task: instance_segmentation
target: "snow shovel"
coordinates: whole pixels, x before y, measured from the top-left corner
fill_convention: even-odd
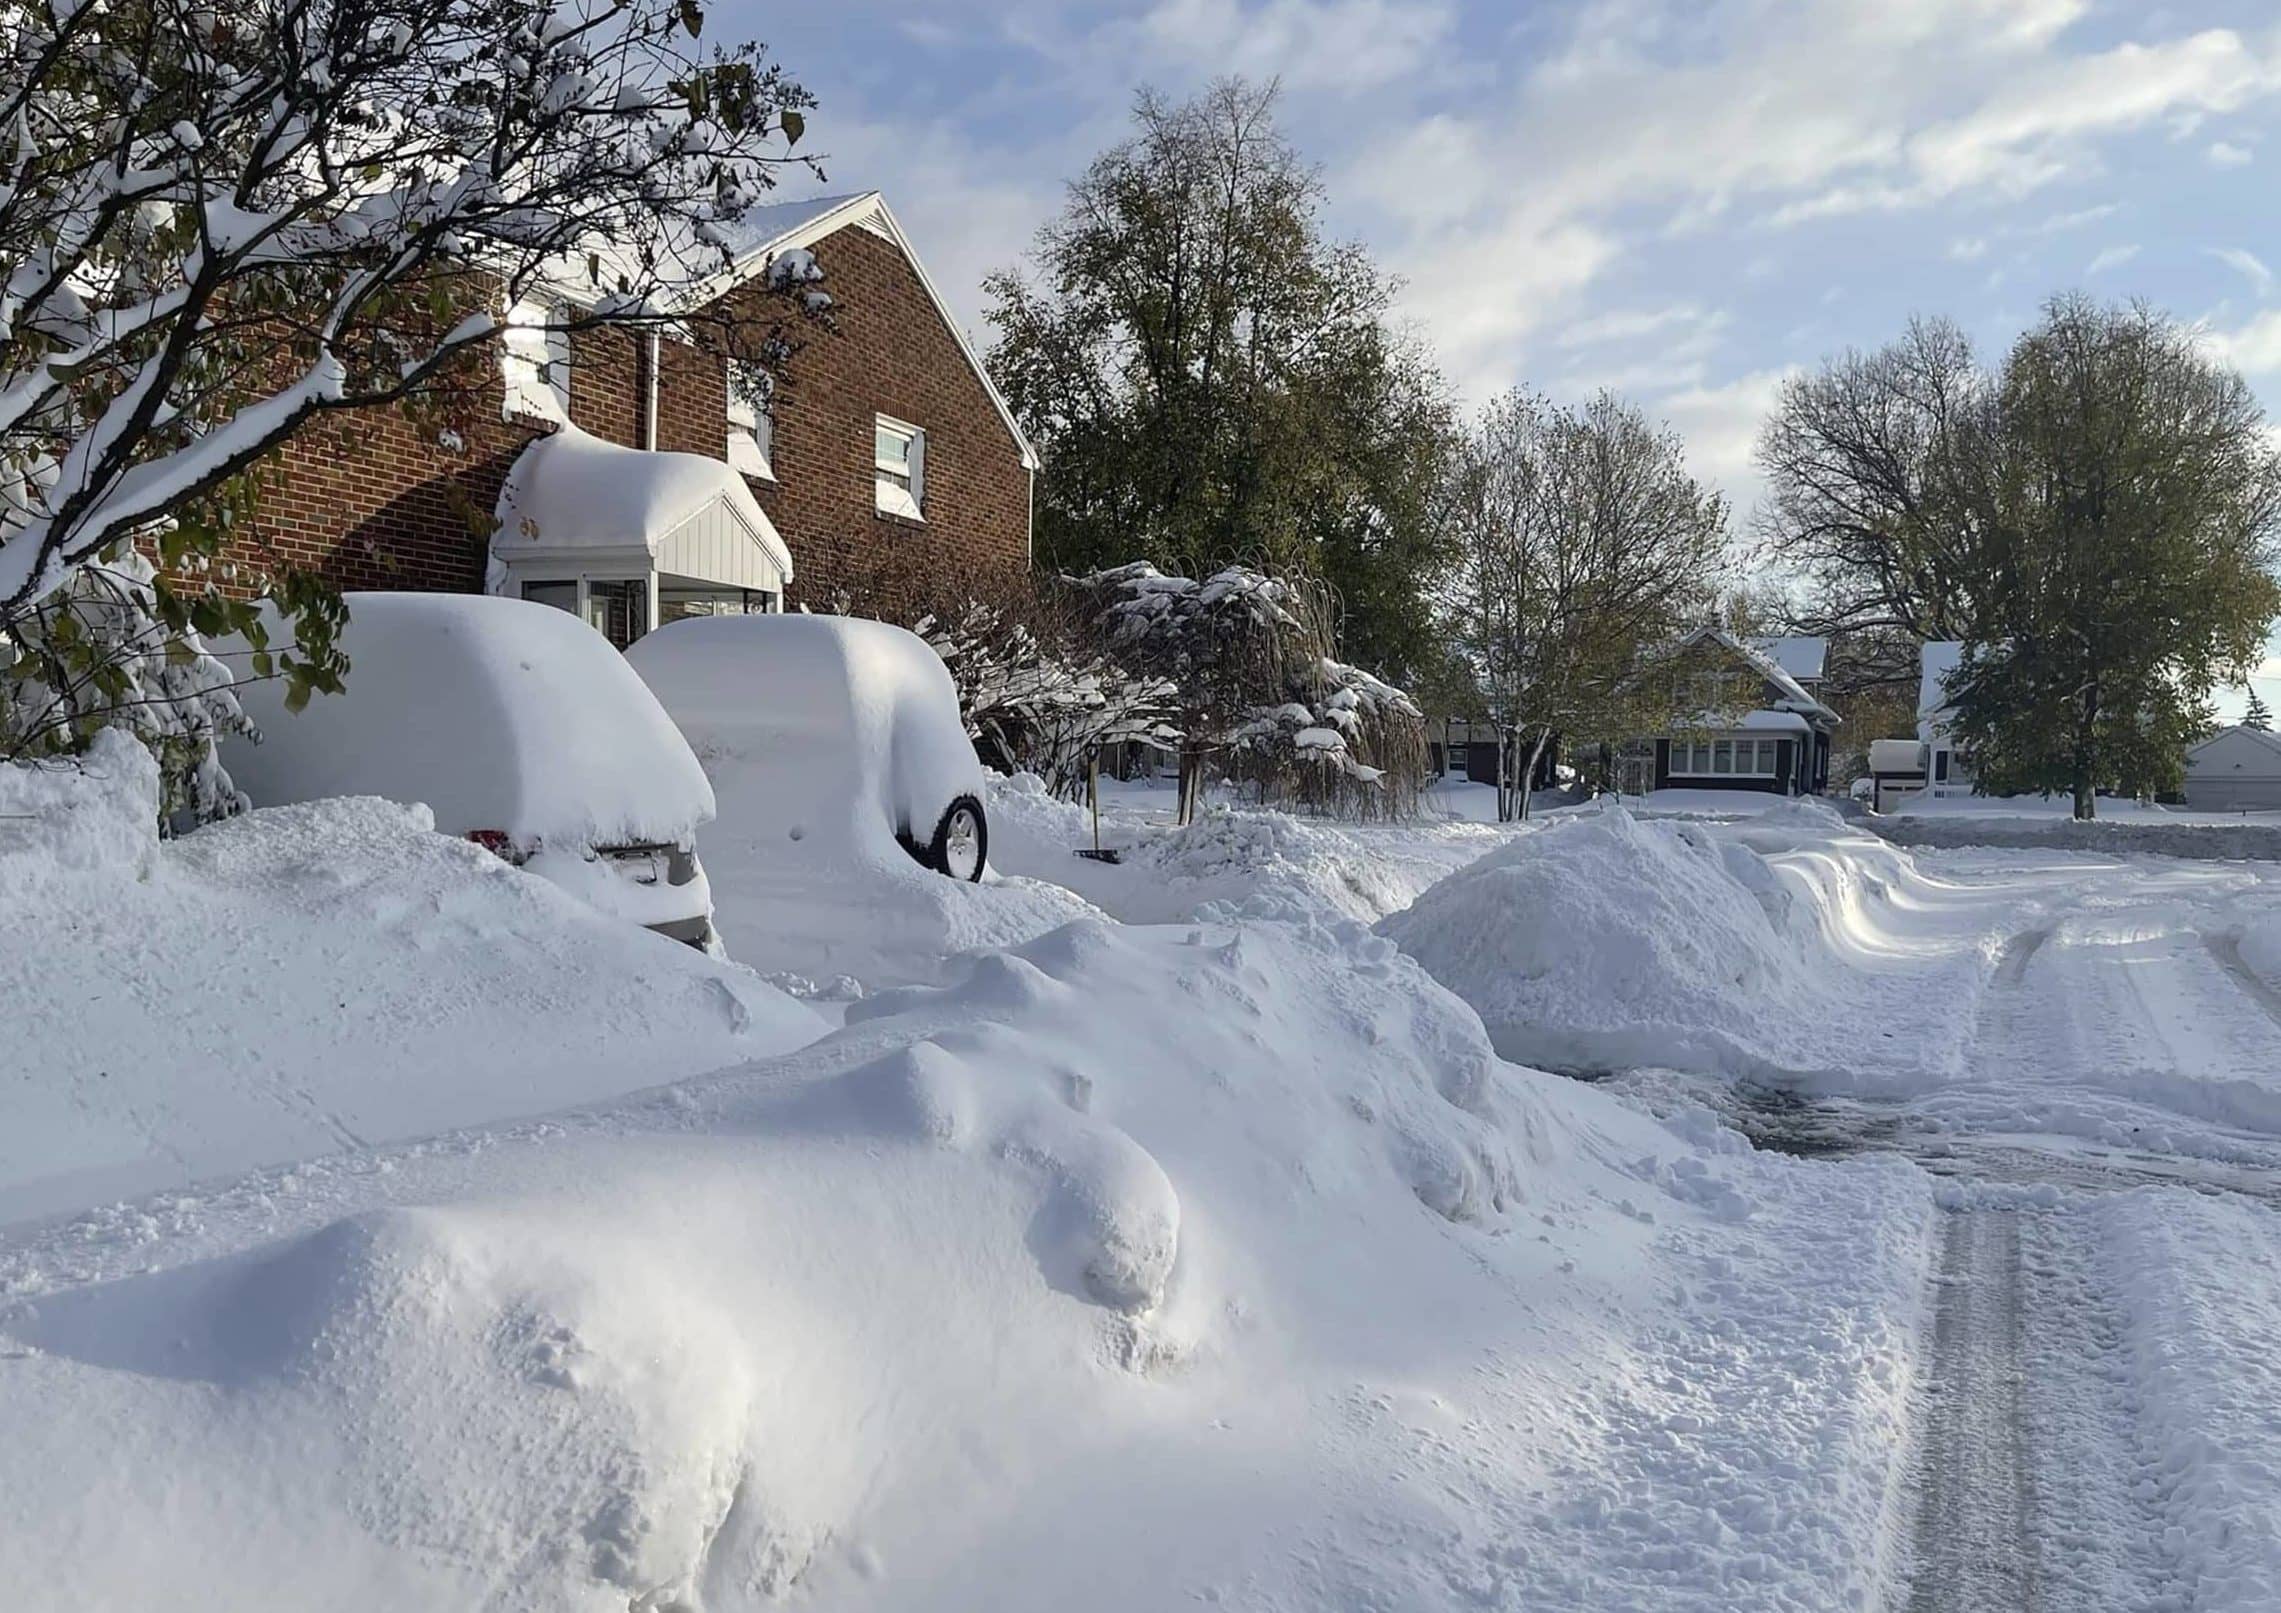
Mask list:
[[[1089,848],[1076,848],[1074,854],[1080,858],[1110,864],[1121,863],[1121,851],[1111,848],[1103,848],[1100,843],[1098,791],[1098,755],[1097,750],[1089,761],[1088,780],[1088,799],[1092,818],[1093,846]]]

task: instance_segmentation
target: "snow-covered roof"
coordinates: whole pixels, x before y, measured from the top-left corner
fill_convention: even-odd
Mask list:
[[[791,555],[743,477],[724,461],[701,454],[633,449],[605,441],[570,424],[531,443],[512,465],[497,502],[493,553],[508,560],[567,550],[646,549],[663,571],[678,571],[727,584],[778,592],[793,575]],[[703,561],[677,562],[676,550],[686,545],[724,550]],[[751,552],[738,552],[737,539]]]
[[[1746,643],[1719,627],[1707,625],[1690,632],[1681,642],[1682,646],[1711,641],[1721,644],[1742,659],[1776,688],[1778,698],[1773,703],[1773,709],[1796,711],[1821,716],[1834,723],[1840,720],[1837,713],[1807,691],[1794,676],[1763,650]]]
[[[1945,686],[1947,679],[1961,663],[1963,647],[1960,641],[1928,641],[1921,646],[1920,655],[1921,674],[1918,717],[1924,719],[1946,708],[1952,703]]]
[[[1789,636],[1763,638],[1756,641],[1754,647],[1793,678],[1802,682],[1818,681],[1825,675],[1828,641],[1825,637]]]
[[[2243,724],[2234,724],[2221,729],[2206,739],[2189,748],[2187,754],[2189,762],[2206,750],[2222,742],[2237,738],[2249,740],[2281,757],[2281,737],[2268,731]]]
[[[699,283],[681,300],[693,309],[752,279],[778,254],[805,248],[844,228],[863,228],[891,242],[904,256],[1015,442],[1025,467],[1035,472],[1042,464],[1007,403],[880,192],[874,190],[765,205],[749,209],[737,223],[722,227],[731,245],[732,261],[725,270]]]

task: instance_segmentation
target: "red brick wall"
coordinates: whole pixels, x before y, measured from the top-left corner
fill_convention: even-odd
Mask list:
[[[1029,485],[1017,446],[909,263],[888,240],[849,226],[814,247],[834,301],[835,329],[811,329],[787,366],[776,396],[772,481],[751,482],[794,556],[792,601],[829,609],[844,591],[871,605],[891,604],[897,578],[978,575],[1028,564]],[[250,559],[258,568],[263,550],[323,573],[340,587],[480,591],[488,545],[480,529],[514,456],[543,426],[500,419],[502,389],[492,361],[445,430],[440,416],[376,409],[322,424],[285,446],[267,465]],[[602,329],[573,337],[571,418],[595,435],[634,447],[643,443],[648,333]],[[670,339],[661,341],[657,447],[725,456],[726,365],[716,351]],[[873,421],[884,412],[926,431],[924,521],[879,514],[874,503]]]
[[[981,575],[1028,565],[1030,485],[1017,445],[908,260],[891,242],[867,230],[848,225],[812,247],[833,302],[834,329],[805,331],[774,396],[773,480],[751,484],[793,554],[796,572],[790,602],[828,610],[842,589],[862,597],[895,590],[899,576]],[[876,511],[873,420],[885,413],[925,430],[924,520],[915,522]],[[669,358],[658,446],[723,453],[725,371],[681,383]]]

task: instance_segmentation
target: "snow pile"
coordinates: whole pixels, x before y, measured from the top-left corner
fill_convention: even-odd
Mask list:
[[[224,764],[257,806],[363,794],[425,804],[445,833],[499,830],[527,849],[540,841],[575,847],[681,842],[714,812],[703,771],[656,701],[606,640],[571,613],[528,601],[469,596],[376,592],[351,594],[340,642],[352,663],[342,694],[315,696],[298,715],[286,709],[283,680],[257,680],[239,692],[246,712],[262,732],[261,743],[235,739],[223,745]]]
[[[992,780],[989,801],[994,866],[1067,885],[1099,908],[1131,923],[1178,922],[1201,916],[1373,920],[1407,905],[1435,883],[1508,841],[1514,829],[1466,822],[1348,823],[1243,807],[1212,806],[1185,828],[1138,820],[1123,795],[1103,793],[1102,842],[1123,856],[1116,866],[1082,861],[1073,852],[1094,842],[1087,809],[1049,796],[1034,775]]]
[[[1384,941],[1353,925],[1131,929],[1089,921],[961,966],[946,986],[875,995],[838,1035],[787,1057],[553,1122],[297,1169],[0,1244],[0,1426],[0,1575],[66,1605],[243,1607],[279,1582],[329,1608],[742,1609],[798,1598],[852,1610],[1492,1605],[1824,1608],[1877,1603],[1929,1196],[1903,1166],[1787,1167],[1700,1123],[1679,1134],[1594,1093],[1497,1063],[1475,1018]]]
[[[64,897],[84,880],[92,892],[106,879],[138,880],[148,876],[158,858],[159,771],[149,751],[123,729],[100,730],[86,755],[78,759],[0,766],[0,900],[27,898],[42,887],[61,886]]]
[[[823,1031],[814,1015],[746,974],[600,915],[472,845],[434,833],[427,812],[365,797],[256,811],[159,846],[151,839],[156,775],[131,742],[104,738],[79,775],[0,767],[0,801],[51,826],[28,849],[0,854],[0,929],[17,942],[0,951],[0,1004],[19,1069],[0,1134],[0,1221],[466,1124],[552,1110],[799,1045]],[[17,823],[0,821],[0,845],[20,845]]]
[[[1639,819],[1610,806],[1568,816],[1444,881],[1378,927],[1478,1010],[1505,1056],[1557,1068],[1596,1071],[1655,1066],[1851,1086],[1918,1085],[1957,1070],[1972,1028],[1969,1014],[1921,1012],[1925,1002],[1968,1003],[1991,963],[1983,947],[1927,947],[1916,957],[1906,921],[1925,884],[1902,853],[1845,830],[1835,815],[1807,805],[1729,826]]]

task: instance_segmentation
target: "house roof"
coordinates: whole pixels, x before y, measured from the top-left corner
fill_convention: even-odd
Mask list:
[[[1036,472],[1042,463],[1007,403],[879,191],[864,191],[749,208],[737,223],[726,228],[732,260],[724,270],[698,283],[683,300],[686,307],[695,308],[754,278],[779,254],[808,247],[843,228],[861,227],[891,242],[902,253],[1017,446],[1025,468]]]
[[[2243,724],[2235,724],[2222,728],[2208,738],[2190,747],[2187,752],[2189,760],[2204,750],[2232,736],[2245,736],[2281,757],[2281,737],[2270,732]]]
[[[1694,629],[1680,641],[1682,647],[1708,641],[1717,642],[1737,655],[1775,687],[1779,696],[1770,709],[1796,711],[1821,716],[1833,723],[1841,720],[1836,712],[1808,692],[1793,675],[1762,649],[1746,643],[1714,624]]]
[[[1795,679],[1803,683],[1818,681],[1825,676],[1828,641],[1825,637],[1790,636],[1762,638],[1754,641],[1754,647]]]

